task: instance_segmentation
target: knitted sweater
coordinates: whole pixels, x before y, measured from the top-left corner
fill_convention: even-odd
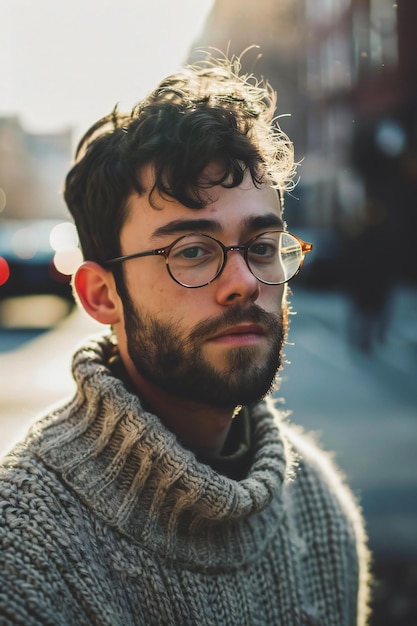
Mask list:
[[[42,420],[0,465],[0,626],[76,626],[203,625],[362,626],[366,622],[367,559],[361,515],[349,491],[342,483],[328,459],[294,427],[287,424],[269,402],[250,408],[251,440],[251,464],[246,476],[240,482],[217,472],[184,447],[156,416],[144,410],[140,401],[108,368],[113,346],[107,337],[92,340],[75,354],[72,368],[78,390],[71,401]]]

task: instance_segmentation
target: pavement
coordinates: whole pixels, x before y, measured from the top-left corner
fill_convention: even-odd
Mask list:
[[[292,411],[291,419],[315,434],[316,439],[331,452],[363,506],[372,548],[380,554],[417,558],[417,290],[403,287],[397,289],[394,295],[392,316],[385,343],[377,347],[371,356],[352,346],[348,338],[347,330],[351,309],[347,300],[341,294],[312,292],[294,289],[293,305],[298,314],[292,318],[289,338],[294,344],[287,346],[286,354],[290,363],[285,366],[279,395],[285,398],[285,407]]]
[[[417,290],[404,286],[396,290],[387,341],[371,355],[359,351],[350,345],[346,330],[351,313],[348,301],[341,293],[306,291],[294,281],[291,302],[297,314],[292,316],[281,387],[276,395],[283,398],[283,407],[292,412],[291,419],[312,433],[334,457],[363,506],[372,548],[380,553],[417,557]],[[0,457],[22,437],[30,424],[49,407],[73,394],[74,386],[70,371],[71,356],[75,347],[88,335],[100,331],[101,327],[83,312],[75,310],[51,330],[13,351],[0,354]]]
[[[0,353],[0,457],[4,455],[25,433],[32,422],[45,413],[48,408],[68,397],[74,392],[75,386],[71,373],[71,359],[74,349],[85,337],[100,331],[103,327],[93,320],[83,311],[75,309],[72,313],[54,326],[49,332],[40,334],[17,349],[10,352]]]

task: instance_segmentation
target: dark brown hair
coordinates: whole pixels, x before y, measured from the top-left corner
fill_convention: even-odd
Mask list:
[[[149,194],[151,205],[156,207],[156,191],[165,197],[174,198],[191,209],[196,210],[205,206],[209,200],[208,190],[216,184],[234,188],[242,182],[245,172],[249,171],[255,186],[264,181],[283,191],[291,182],[294,174],[293,145],[274,122],[275,94],[266,82],[259,83],[252,75],[239,75],[240,61],[235,58],[230,61],[213,59],[185,68],[182,72],[168,77],[128,114],[114,110],[91,127],[80,141],[76,154],[76,161],[66,178],[64,197],[77,227],[84,258],[101,263],[120,254],[120,231],[126,218],[127,202],[133,192],[142,195],[145,191],[141,178],[144,166],[152,164],[155,175],[154,185]],[[215,171],[220,173],[209,178],[206,174],[208,165],[214,163],[221,165]]]

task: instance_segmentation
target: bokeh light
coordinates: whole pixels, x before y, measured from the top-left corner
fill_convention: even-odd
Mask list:
[[[78,235],[75,226],[69,222],[64,222],[53,227],[50,234],[49,239],[52,248],[57,252],[64,250],[69,250],[78,247]]]
[[[387,119],[380,122],[376,131],[376,141],[377,145],[382,152],[388,156],[395,157],[400,155],[404,150],[406,146],[406,136],[404,130],[399,123],[394,120]]]
[[[54,261],[55,268],[62,274],[67,275],[71,275],[75,272],[82,261],[82,254],[78,245],[79,243],[78,235],[74,224],[68,222],[64,222],[54,226],[50,233],[49,240],[52,247],[55,250]]]
[[[10,243],[13,251],[15,255],[23,259],[30,259],[34,257],[38,250],[39,246],[39,241],[36,233],[34,229],[30,227],[22,227],[13,234]]]
[[[0,286],[6,283],[10,276],[10,269],[6,259],[0,256]]]
[[[74,247],[69,249],[62,249],[57,251],[54,257],[54,264],[57,270],[62,274],[67,275],[73,275],[83,260],[81,251],[78,247]]]
[[[6,194],[3,188],[1,186],[0,189],[0,213],[5,209],[6,205],[7,197],[6,199]]]

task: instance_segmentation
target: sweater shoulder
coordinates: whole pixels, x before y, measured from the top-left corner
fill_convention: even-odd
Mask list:
[[[303,486],[313,495],[317,491],[323,492],[337,502],[348,517],[360,515],[358,502],[347,482],[345,475],[335,461],[335,454],[327,450],[318,443],[316,435],[308,431],[303,427],[288,419],[289,413],[283,413],[277,409],[273,400],[268,400],[267,407],[278,425],[285,449],[287,461],[287,487],[294,489]]]
[[[284,423],[282,431],[292,451],[294,458],[293,467],[294,467],[292,479],[295,484],[299,481],[307,485],[312,494],[319,492],[327,493],[330,498],[335,501],[348,518],[355,519],[362,524],[362,520],[359,503],[348,483],[345,475],[335,461],[335,454],[325,449],[317,443],[316,437],[299,426],[288,423]]]
[[[305,537],[312,551],[320,542],[323,550],[328,550],[330,546],[338,546],[338,553],[344,560],[347,572],[352,572],[350,584],[357,599],[357,624],[365,624],[369,613],[370,591],[370,557],[365,523],[359,501],[347,483],[346,478],[334,461],[334,455],[319,446],[314,436],[297,425],[284,421],[280,425],[282,435],[293,459],[291,473],[288,478],[284,494],[287,510],[292,518],[298,534]]]
[[[318,444],[315,435],[307,431],[302,427],[284,418],[272,407],[272,411],[279,423],[280,432],[286,447],[290,470],[287,477],[286,486],[287,506],[294,511],[298,511],[303,517],[309,509],[308,517],[321,520],[325,517],[337,525],[358,553],[358,557],[363,562],[367,561],[369,557],[367,549],[367,538],[364,519],[359,501],[347,481],[345,476],[334,460],[335,455]]]
[[[7,456],[0,462],[0,543],[3,548],[19,544],[22,550],[31,548],[38,544],[48,543],[49,551],[55,547],[66,548],[71,545],[69,534],[73,525],[71,521],[77,518],[79,514],[79,505],[71,492],[65,487],[56,474],[23,445],[19,445]]]

